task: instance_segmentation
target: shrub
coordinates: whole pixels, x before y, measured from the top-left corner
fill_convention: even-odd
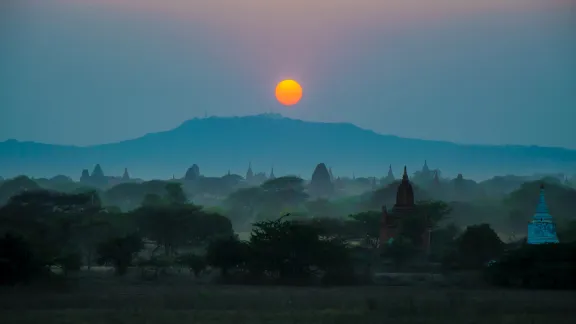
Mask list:
[[[22,282],[26,282],[34,276],[40,273],[43,268],[42,264],[35,259],[29,242],[20,236],[8,233],[0,239],[0,285],[11,285]]]
[[[486,268],[484,273],[486,278],[490,283],[503,286],[518,285],[527,288],[558,289],[576,289],[576,243],[558,244],[525,245],[517,249],[509,251],[502,259],[492,264]]]

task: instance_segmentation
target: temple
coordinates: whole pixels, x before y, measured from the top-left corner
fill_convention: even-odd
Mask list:
[[[268,178],[270,180],[276,179],[276,177],[274,173],[274,169],[272,166],[270,174]]]
[[[549,212],[545,199],[545,191],[543,183],[540,187],[540,192],[539,201],[534,215],[532,220],[528,226],[527,244],[533,244],[559,243],[556,231],[556,227],[552,217]]]
[[[380,232],[380,242],[383,244],[391,244],[397,236],[401,233],[401,220],[403,216],[407,216],[414,212],[415,208],[413,188],[408,177],[406,167],[404,167],[404,171],[401,182],[397,189],[396,202],[390,213],[389,213],[385,205],[382,209],[382,220]],[[431,228],[427,227],[422,234],[422,245],[419,247],[428,254],[430,245],[430,236]]]
[[[248,169],[246,173],[245,180],[248,182],[250,182],[254,179],[252,179],[254,175],[254,174],[251,167],[251,162],[249,162],[249,163]]]

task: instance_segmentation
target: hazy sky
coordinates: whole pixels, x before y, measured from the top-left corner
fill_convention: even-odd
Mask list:
[[[321,121],[345,121],[383,133],[407,137],[454,141],[464,143],[549,145],[576,148],[576,13],[570,0],[428,0],[201,0],[0,0],[0,141],[11,138],[52,143],[85,145],[118,141],[176,127],[185,120],[206,114],[226,116],[278,112],[290,117]],[[294,78],[302,84],[305,93],[301,103],[291,108],[281,107],[274,99],[274,86],[284,78]]]

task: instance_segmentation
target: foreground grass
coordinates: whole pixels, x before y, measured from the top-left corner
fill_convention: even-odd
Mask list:
[[[137,283],[111,279],[95,283],[62,287],[58,290],[38,290],[27,288],[0,290],[0,323],[36,323],[51,324],[84,323],[88,324],[105,323],[109,324],[122,323],[255,323],[430,323],[527,324],[552,323],[559,324],[576,322],[573,307],[576,303],[576,293],[568,291],[545,291],[429,288],[423,287],[384,287],[380,286],[327,288],[264,287],[198,285],[188,282],[171,282]]]
[[[160,323],[165,324],[180,323],[236,323],[240,324],[247,323],[259,324],[264,323],[359,323],[411,323],[441,324],[452,323],[501,324],[552,323],[565,324],[574,323],[574,318],[567,316],[552,316],[540,314],[505,314],[481,317],[468,315],[458,316],[451,314],[424,314],[397,316],[390,316],[382,312],[373,312],[330,310],[288,312],[254,311],[143,311],[139,310],[107,311],[83,310],[64,310],[60,311],[30,311],[25,313],[7,312],[0,312],[0,317],[4,323],[18,324],[31,323],[56,324],[107,323],[111,324],[122,323]]]

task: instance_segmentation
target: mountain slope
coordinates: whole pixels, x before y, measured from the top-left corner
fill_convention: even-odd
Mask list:
[[[412,171],[418,170],[426,159],[432,168],[440,168],[446,174],[453,175],[460,172],[469,177],[484,177],[496,174],[557,171],[572,172],[576,170],[576,151],[559,148],[504,146],[459,145],[454,143],[401,138],[395,136],[383,135],[348,124],[307,122],[270,115],[244,117],[193,119],[170,131],[149,134],[139,138],[111,144],[82,147],[53,145],[11,140],[0,143],[0,175],[6,177],[23,174],[39,177],[63,174],[77,178],[83,168],[91,168],[99,162],[107,175],[120,174],[126,166],[134,176],[145,178],[167,178],[174,174],[179,178],[192,163],[198,164],[203,174],[220,175],[229,171],[243,174],[251,161],[255,171],[269,171],[273,165],[277,175],[291,173],[309,177],[317,163],[322,162],[333,167],[335,175],[384,175],[390,163],[398,177],[404,164]]]

